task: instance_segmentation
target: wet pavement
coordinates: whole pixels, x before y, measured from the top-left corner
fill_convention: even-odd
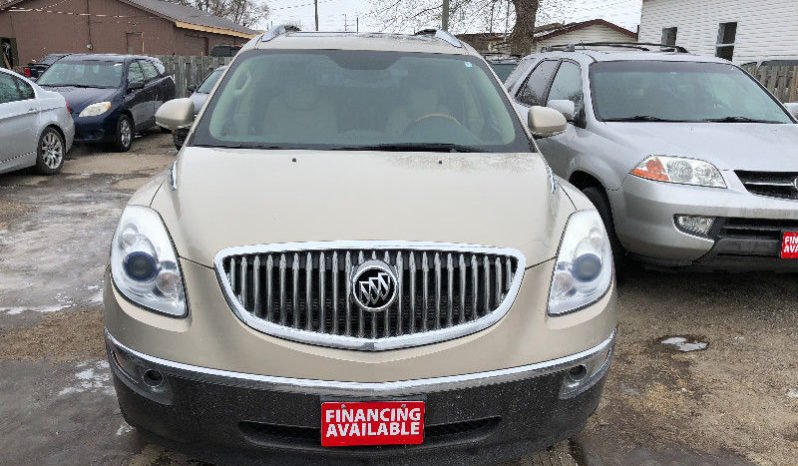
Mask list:
[[[620,334],[616,356],[601,405],[581,435],[511,464],[522,465],[690,465],[795,464],[798,444],[798,276],[768,274],[692,275],[637,271],[619,286]],[[0,453],[0,464],[120,464],[143,465],[198,464],[193,459],[146,442],[124,422],[117,406],[103,347],[100,292],[113,228],[129,195],[151,175],[168,167],[175,158],[170,136],[153,133],[136,140],[130,154],[105,153],[100,148],[79,148],[71,152],[61,176],[43,177],[28,172],[0,175]]]

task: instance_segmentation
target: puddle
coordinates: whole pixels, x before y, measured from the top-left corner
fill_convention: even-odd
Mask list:
[[[691,352],[704,350],[708,347],[708,343],[700,341],[689,337],[675,336],[666,338],[660,341],[661,344],[668,346],[681,352]]]

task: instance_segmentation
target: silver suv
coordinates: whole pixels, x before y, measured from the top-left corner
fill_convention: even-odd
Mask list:
[[[536,141],[554,171],[583,191],[597,206],[614,237],[615,257],[627,255],[658,266],[730,269],[798,270],[795,251],[798,233],[798,127],[791,112],[742,69],[722,59],[692,55],[680,48],[664,49],[636,44],[622,44],[623,48],[601,47],[601,51],[571,45],[526,57],[505,84],[520,112],[532,106],[547,106],[563,112],[570,124],[564,133]]]

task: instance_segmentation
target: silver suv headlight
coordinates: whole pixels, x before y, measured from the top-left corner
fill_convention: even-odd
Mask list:
[[[111,273],[113,281],[119,291],[130,300],[153,311],[176,317],[184,317],[187,312],[183,282],[175,250],[169,235],[159,215],[151,208],[140,206],[129,206],[124,210],[113,239],[111,253]]]
[[[611,285],[613,272],[613,258],[609,239],[601,217],[596,210],[586,210],[573,213],[568,220],[559,248],[550,290],[547,314],[555,316],[577,311],[595,302],[604,296]]]
[[[671,183],[717,188],[727,188],[725,182],[720,172],[713,164],[700,160],[680,157],[664,156],[648,156],[630,174],[646,179]]]

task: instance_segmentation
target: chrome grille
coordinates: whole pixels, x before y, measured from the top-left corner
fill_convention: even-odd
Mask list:
[[[765,172],[737,171],[736,173],[748,191],[754,194],[784,199],[798,199],[798,172]]]
[[[216,258],[216,270],[228,301],[238,317],[250,326],[265,333],[297,341],[327,346],[366,350],[383,350],[421,345],[455,338],[481,330],[495,323],[507,312],[519,289],[524,267],[524,257],[517,250],[435,243],[332,242],[328,243],[302,243],[234,248],[221,251]],[[362,309],[351,296],[353,271],[366,260],[379,260],[391,266],[396,272],[397,298],[385,311],[373,312]]]

